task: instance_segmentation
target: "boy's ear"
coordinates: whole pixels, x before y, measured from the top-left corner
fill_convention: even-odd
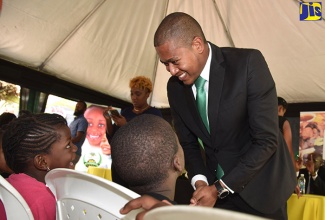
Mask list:
[[[181,173],[182,173],[183,170],[181,162],[178,156],[176,154],[173,159],[173,165],[175,170]]]
[[[48,164],[47,166],[46,157],[43,155],[39,154],[35,156],[34,159],[34,165],[37,169],[42,170],[47,170]]]

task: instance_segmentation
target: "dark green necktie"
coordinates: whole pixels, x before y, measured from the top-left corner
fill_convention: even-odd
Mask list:
[[[196,98],[196,102],[198,110],[200,114],[202,120],[205,126],[210,133],[210,131],[209,126],[207,118],[206,103],[206,93],[204,89],[204,87],[206,80],[199,76],[195,82],[196,89],[197,91]]]
[[[206,93],[204,89],[204,87],[206,80],[200,76],[196,79],[195,84],[197,92],[196,97],[196,102],[198,110],[200,114],[202,120],[209,133],[210,133],[210,130],[208,122],[206,107]],[[221,179],[221,178],[224,174],[223,170],[219,164],[218,165],[216,172],[216,176],[218,180]],[[204,148],[203,142],[199,139],[199,142],[202,146]]]

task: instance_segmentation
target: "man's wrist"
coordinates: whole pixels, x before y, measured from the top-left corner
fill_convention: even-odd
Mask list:
[[[226,188],[224,186],[221,181],[218,180],[214,182],[214,184],[217,190],[217,195],[219,199],[222,199],[229,195],[229,190]]]
[[[317,177],[318,175],[316,170],[315,172],[314,172],[310,174],[313,180],[315,180]]]
[[[191,184],[194,190],[196,190],[196,185],[197,181],[202,181],[206,183],[207,186],[208,184],[207,178],[203,175],[199,174],[197,175],[195,175],[191,180]]]
[[[196,189],[199,188],[203,186],[207,186],[208,185],[205,181],[201,180],[199,180],[195,182],[195,187]]]

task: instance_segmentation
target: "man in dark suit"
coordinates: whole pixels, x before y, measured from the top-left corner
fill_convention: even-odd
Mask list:
[[[302,169],[299,170],[299,174],[298,176],[299,178],[300,174],[304,174],[305,180],[306,178],[305,193],[308,194],[312,194],[325,196],[325,169],[323,166],[323,162],[322,155],[318,153],[312,153],[307,156],[307,161],[306,159],[305,164],[306,168]]]
[[[168,98],[172,113],[174,125],[185,154],[187,171],[195,191],[191,200],[191,204],[223,208],[276,219],[287,219],[286,202],[294,190],[296,183],[294,168],[287,148],[278,128],[277,103],[277,96],[274,82],[267,65],[261,53],[257,50],[252,49],[220,48],[206,40],[203,31],[195,19],[184,13],[176,12],[165,17],[156,31],[154,39],[154,45],[161,61],[172,76],[167,84]],[[198,89],[195,85],[198,78],[203,78],[205,82],[204,87],[206,102],[206,118],[199,112],[196,99]],[[217,175],[222,174],[221,180]],[[203,143],[201,147],[198,139]]]

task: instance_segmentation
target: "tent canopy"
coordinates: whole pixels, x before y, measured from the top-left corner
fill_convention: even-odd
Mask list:
[[[140,0],[136,1],[124,0],[30,0],[26,1],[18,0],[3,0],[0,18],[0,58],[7,61],[36,70],[55,79],[61,79],[69,83],[101,93],[116,100],[130,102],[129,80],[135,76],[142,75],[149,77],[154,83],[154,90],[150,100],[150,104],[159,108],[169,108],[166,85],[170,75],[159,61],[153,45],[153,39],[154,33],[160,22],[167,14],[178,11],[190,14],[200,23],[206,36],[209,41],[221,47],[226,46],[244,48],[255,48],[260,50],[264,55],[276,83],[278,95],[283,97],[290,103],[325,102],[325,23],[324,19],[317,21],[299,21],[299,10],[300,2],[295,0],[270,1],[260,0],[249,1],[241,0]],[[23,78],[33,77],[26,71]],[[1,68],[1,75],[6,70]]]

